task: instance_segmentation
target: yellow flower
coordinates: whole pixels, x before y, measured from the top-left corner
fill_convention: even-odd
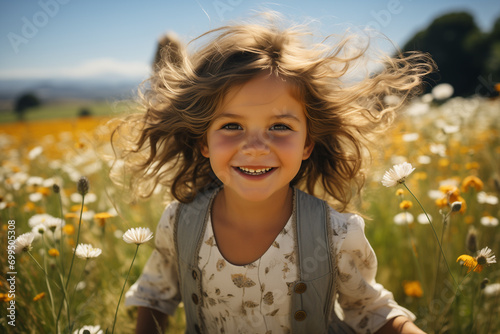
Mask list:
[[[444,158],[443,158],[438,161],[438,163],[439,167],[443,168],[447,168],[449,166],[450,162],[448,159]]]
[[[406,210],[410,209],[413,205],[414,204],[410,201],[408,200],[404,200],[402,201],[401,201],[400,205],[400,209],[405,210]]]
[[[460,262],[461,260],[461,265],[464,265],[469,268],[468,269],[467,273],[468,273],[473,270],[476,272],[481,272],[482,270],[482,268],[478,268],[478,264],[475,258],[469,255],[464,255],[466,254],[462,255],[461,255],[458,257],[456,262]]]
[[[478,170],[479,168],[480,167],[478,162],[468,162],[470,163],[466,163],[466,169],[469,170]]]
[[[469,189],[473,188],[477,191],[481,191],[483,189],[484,185],[484,183],[477,177],[472,175],[465,178],[462,183],[462,188],[463,192],[467,192]]]
[[[423,289],[422,291],[421,283],[418,281],[405,281],[403,282],[404,292],[407,296],[420,298],[423,294]]]
[[[404,194],[404,190],[400,188],[398,190],[397,188],[396,195],[397,196],[403,196]]]
[[[462,214],[466,211],[467,207],[467,206],[466,202],[464,198],[460,196],[458,196],[456,200],[456,202],[460,202],[462,203],[461,208],[459,211],[459,213],[463,213]]]
[[[71,224],[65,224],[67,225],[63,226],[63,232],[67,235],[73,235],[75,232],[75,227]]]
[[[56,257],[60,255],[59,251],[57,249],[53,248],[52,248],[48,250],[48,254],[53,257]]]
[[[42,195],[47,196],[50,194],[50,188],[46,187],[38,187],[36,191],[37,193],[41,193]]]
[[[14,299],[12,296],[8,296],[10,295],[6,293],[4,294],[5,293],[0,293],[0,301],[9,302]]]
[[[24,206],[24,210],[25,212],[29,212],[35,210],[36,205],[32,202],[28,201]]]
[[[37,301],[45,297],[45,292],[44,292],[37,294],[33,299],[33,301]]]
[[[70,212],[65,214],[65,218],[69,219],[70,218],[76,219],[79,218],[79,215],[74,212]]]
[[[439,189],[442,193],[447,195],[451,197],[453,197],[449,200],[451,201],[461,194],[458,188],[452,185],[443,185],[439,187]]]
[[[488,246],[479,251],[477,256],[475,258],[471,256],[467,255],[462,255],[457,258],[457,262],[461,261],[461,265],[464,265],[468,267],[467,273],[473,270],[478,273],[482,272],[484,266],[488,266],[492,264],[496,263],[496,257]]]
[[[465,216],[464,220],[466,224],[468,224],[469,225],[474,223],[475,219],[475,217],[471,215],[467,215],[469,216]]]
[[[78,212],[78,213],[82,210],[82,206],[79,204],[75,205],[71,206],[71,207],[70,211],[74,212]],[[88,210],[88,209],[84,204],[83,208],[83,212],[89,211]]]
[[[102,212],[94,215],[94,218],[99,226],[103,227],[106,223],[106,220],[114,216],[107,212]]]
[[[448,206],[448,202],[446,198],[439,198],[441,199],[436,199],[435,204],[436,202],[436,205],[440,208],[444,208]]]

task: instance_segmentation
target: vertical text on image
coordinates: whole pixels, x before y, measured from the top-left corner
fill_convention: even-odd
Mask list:
[[[16,232],[15,230],[16,224],[15,220],[8,220],[7,239],[8,239],[7,246],[7,264],[8,270],[6,274],[7,276],[8,290],[7,295],[9,302],[7,308],[7,312],[8,324],[11,326],[15,326],[16,316],[15,296],[16,288],[16,267],[15,248]]]

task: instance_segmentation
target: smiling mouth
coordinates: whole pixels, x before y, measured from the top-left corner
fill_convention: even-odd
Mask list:
[[[242,167],[237,167],[237,169],[243,173],[248,175],[255,176],[262,175],[267,173],[274,169],[273,167],[257,169],[254,169]]]

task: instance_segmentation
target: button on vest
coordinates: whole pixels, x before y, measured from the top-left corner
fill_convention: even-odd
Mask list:
[[[294,289],[295,293],[301,294],[305,292],[307,289],[307,285],[304,283],[298,283],[295,287]]]
[[[297,311],[294,315],[295,320],[300,321],[302,321],[306,319],[307,318],[307,314],[304,310],[301,310]]]
[[[198,305],[199,301],[199,299],[197,295],[193,293],[192,296],[192,300],[195,305]]]

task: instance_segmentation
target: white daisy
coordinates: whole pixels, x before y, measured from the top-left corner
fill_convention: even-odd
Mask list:
[[[486,296],[490,297],[499,296],[500,294],[500,283],[492,283],[494,284],[489,284],[484,288],[483,292]]]
[[[31,202],[35,203],[41,201],[43,199],[43,195],[41,193],[35,192],[36,193],[31,193],[29,196],[30,203]]]
[[[32,228],[32,232],[37,239],[41,237],[41,235],[45,233],[47,229],[47,227],[45,224],[39,223],[41,224],[38,224]]]
[[[20,189],[25,183],[29,177],[29,175],[23,172],[19,172],[14,174],[8,178],[8,184],[10,184],[15,191],[20,190]]]
[[[432,223],[432,216],[428,215],[428,218],[430,219],[428,221],[427,216],[423,213],[422,213],[418,215],[417,220],[420,224],[429,224],[429,221],[430,220]]]
[[[413,142],[418,140],[419,138],[420,137],[418,133],[407,133],[402,136],[402,140],[406,142]]]
[[[401,99],[399,96],[393,95],[386,95],[383,100],[385,101],[383,102],[390,106],[394,106],[398,105],[401,101]]]
[[[43,187],[47,187],[49,188],[53,186],[56,182],[53,178],[48,178],[50,179],[45,179],[42,184]]]
[[[141,227],[137,228],[132,228],[126,231],[123,235],[123,240],[128,243],[133,243],[139,245],[144,243],[148,241],[153,238],[153,234],[149,228],[146,228]]]
[[[28,223],[30,227],[33,227],[37,225],[42,224],[46,225],[46,222],[51,219],[54,219],[55,217],[45,213],[41,214],[37,214],[28,219]]]
[[[33,160],[39,156],[43,151],[43,148],[40,146],[36,146],[28,152],[28,156],[29,160]]]
[[[429,190],[427,194],[428,194],[429,198],[434,200],[439,199],[443,197],[443,192],[442,192],[439,190]]]
[[[87,193],[85,196],[85,202],[86,204],[95,202],[97,200],[97,196],[93,193]],[[74,193],[70,195],[70,197],[71,201],[75,203],[81,203],[82,201],[82,195],[78,193]]]
[[[496,263],[496,257],[493,253],[493,252],[489,247],[485,247],[479,251],[477,257],[476,255],[476,260],[478,264],[478,265],[482,265],[482,266],[491,264]]]
[[[443,83],[434,87],[431,92],[433,97],[437,100],[443,100],[449,98],[453,95],[454,91],[454,90],[453,86],[447,83]]]
[[[406,178],[415,170],[410,163],[404,162],[395,166],[385,173],[382,179],[382,184],[387,187],[391,187],[405,182]]]
[[[94,248],[92,245],[88,244],[79,244],[76,249],[75,252],[77,257],[85,259],[95,258],[99,256],[102,252],[102,250],[98,248]]]
[[[45,222],[46,227],[52,231],[53,232],[58,228],[59,228],[65,225],[62,219],[61,218],[53,217],[52,218],[48,218]]]
[[[411,223],[414,221],[414,218],[412,214],[408,212],[401,212],[394,217],[394,223],[398,225],[410,224]]]
[[[88,326],[83,326],[83,327],[79,329],[74,331],[73,334],[84,334],[86,330],[87,331],[91,334],[101,334],[105,333],[101,330],[99,325],[95,326],[90,326],[86,325]]]
[[[21,235],[16,239],[15,246],[15,253],[19,253],[23,251],[30,251],[32,247],[31,246],[35,236],[32,232],[28,232]]]
[[[483,216],[480,221],[481,224],[485,226],[490,226],[495,227],[493,226],[498,226],[499,222],[500,221],[496,218],[491,216]]]
[[[498,197],[494,196],[495,195],[490,195],[483,191],[482,191],[477,194],[477,199],[479,203],[483,204],[487,204],[494,205],[498,204]]]
[[[26,184],[29,186],[41,186],[43,184],[44,180],[42,177],[36,176],[32,176],[27,179]]]
[[[426,155],[422,155],[418,157],[417,160],[419,164],[430,164],[432,162],[431,157],[430,157]]]
[[[438,155],[442,157],[446,157],[446,146],[445,146],[442,144],[431,144],[429,148],[431,152]]]
[[[426,102],[416,102],[411,104],[407,107],[406,112],[409,115],[414,117],[423,115],[429,112],[430,111],[430,107],[428,103]]]
[[[428,103],[432,102],[433,98],[432,94],[430,93],[428,93],[421,96],[421,101],[424,103]]]

